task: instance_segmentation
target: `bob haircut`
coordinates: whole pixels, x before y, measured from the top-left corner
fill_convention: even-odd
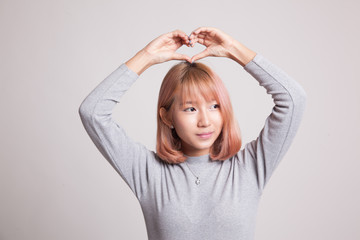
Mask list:
[[[172,128],[161,119],[160,110],[163,107],[166,111],[166,116],[171,116],[173,103],[175,99],[175,94],[178,93],[179,100],[184,103],[190,100],[195,101],[201,96],[207,101],[216,100],[220,106],[220,110],[223,120],[223,126],[220,134],[210,149],[210,158],[214,160],[225,160],[235,155],[240,150],[242,142],[241,137],[240,130],[235,120],[231,103],[228,92],[219,76],[206,65],[199,62],[190,63],[185,60],[173,66],[172,66],[164,78],[161,85],[159,93],[157,111],[157,146],[156,144],[157,155],[163,160],[169,163],[180,163],[186,161],[186,157],[181,150],[181,139],[177,134],[175,129]]]

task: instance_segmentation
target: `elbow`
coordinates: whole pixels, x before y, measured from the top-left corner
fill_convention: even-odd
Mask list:
[[[306,106],[307,98],[307,94],[303,87],[300,86],[298,89],[298,91],[296,97],[295,105],[298,110],[302,112],[303,112]]]
[[[78,113],[81,118],[89,118],[92,114],[93,111],[91,110],[93,109],[90,105],[86,100],[86,98],[80,105],[78,109]]]
[[[298,83],[295,86],[293,93],[293,98],[295,102],[295,104],[300,105],[298,104],[302,105],[306,103],[307,98],[307,94],[303,86]]]
[[[299,93],[299,97],[300,101],[304,104],[306,104],[307,98],[308,97],[306,92],[304,88],[302,87],[300,87]]]
[[[300,94],[302,97],[302,98],[306,100],[307,96],[307,94],[304,88],[302,87],[300,87]]]
[[[85,115],[86,112],[83,106],[81,104],[80,107],[78,109],[78,113],[80,117],[86,116]]]

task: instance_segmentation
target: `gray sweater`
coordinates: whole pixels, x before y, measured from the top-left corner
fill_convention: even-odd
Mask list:
[[[208,155],[187,158],[186,163],[174,164],[169,164],[161,160],[154,151],[149,150],[143,145],[129,138],[122,127],[115,122],[112,117],[112,111],[123,95],[139,77],[135,72],[130,69],[123,63],[101,82],[82,102],[79,111],[82,122],[88,134],[100,152],[113,167],[130,188],[139,201],[144,217],[149,240],[249,240],[254,238],[257,209],[263,190],[277,166],[289,148],[299,127],[306,104],[306,93],[300,85],[283,71],[258,53],[253,60],[243,67],[250,74],[266,89],[267,93],[271,94],[275,104],[270,115],[266,119],[264,127],[256,139],[248,143],[234,156],[224,161],[211,160]],[[194,174],[200,177],[201,183],[197,186]]]

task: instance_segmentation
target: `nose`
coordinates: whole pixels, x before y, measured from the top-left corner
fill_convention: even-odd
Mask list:
[[[210,124],[209,113],[206,111],[202,111],[199,113],[198,126],[199,127],[208,127]]]

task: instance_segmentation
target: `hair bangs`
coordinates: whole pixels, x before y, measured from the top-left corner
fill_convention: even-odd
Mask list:
[[[179,95],[180,101],[184,106],[188,102],[196,102],[202,100],[209,102],[216,100],[219,104],[219,94],[216,88],[216,84],[214,84],[214,80],[205,72],[201,70],[197,69],[191,69],[183,78],[179,87]]]

